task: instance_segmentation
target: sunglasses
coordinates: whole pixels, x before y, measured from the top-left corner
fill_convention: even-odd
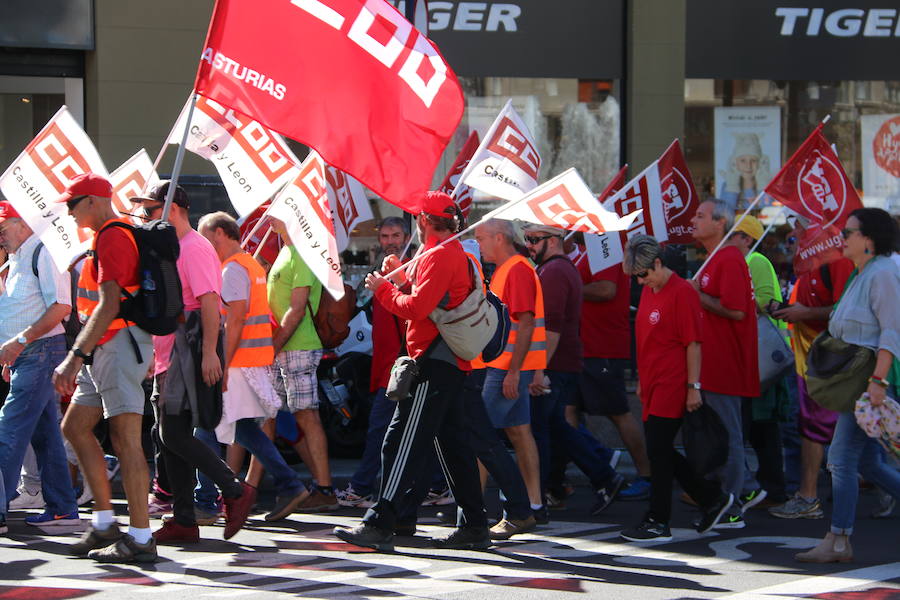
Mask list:
[[[67,207],[69,211],[73,210],[80,202],[88,197],[88,195],[83,195],[74,197],[66,202]]]
[[[854,232],[857,232],[861,230],[857,229],[851,228],[846,228],[841,231],[841,234],[844,240],[848,239]]]
[[[158,210],[162,209],[165,206],[161,204],[156,206],[148,207],[143,207],[142,209],[145,217],[148,218],[152,217],[153,213]]]
[[[538,237],[532,236],[524,236],[525,242],[530,245],[535,245],[542,241],[556,236],[548,234],[543,236]]]

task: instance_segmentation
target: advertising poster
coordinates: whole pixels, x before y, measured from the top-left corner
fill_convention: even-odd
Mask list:
[[[780,107],[715,107],[714,113],[715,183],[716,195],[738,211],[746,208],[779,170],[781,165],[781,132]],[[757,206],[762,208],[771,204],[771,200],[763,199]]]
[[[861,116],[861,149],[863,176],[864,205],[882,208],[892,213],[900,212],[900,114],[881,114]]]

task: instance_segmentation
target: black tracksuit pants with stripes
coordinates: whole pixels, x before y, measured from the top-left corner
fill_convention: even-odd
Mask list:
[[[393,531],[398,516],[415,514],[415,506],[422,498],[414,490],[423,479],[430,481],[432,474],[429,469],[430,449],[434,449],[461,512],[459,527],[486,527],[487,523],[476,458],[469,442],[462,393],[466,374],[448,362],[435,359],[419,360],[420,373],[411,397],[398,403],[384,439],[382,450],[382,474],[380,499],[366,514],[363,520],[366,524]]]

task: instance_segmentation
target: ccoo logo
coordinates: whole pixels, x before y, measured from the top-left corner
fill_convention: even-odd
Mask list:
[[[819,149],[815,149],[804,163],[797,179],[797,194],[806,210],[821,223],[822,230],[827,228],[838,220],[844,211],[847,199],[846,183],[839,166],[828,156]]]

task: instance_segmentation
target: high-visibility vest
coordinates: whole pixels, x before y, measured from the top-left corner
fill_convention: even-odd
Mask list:
[[[95,234],[91,246],[91,258],[85,261],[78,281],[77,289],[76,306],[81,323],[86,323],[99,303],[99,285],[97,281],[96,246],[99,233],[104,227],[114,222],[120,222],[133,225],[129,220],[122,218],[109,219]],[[107,334],[130,326],[124,319],[116,318],[112,322],[107,330]],[[139,285],[124,286],[127,292],[133,296],[139,289]],[[129,232],[128,237],[134,246],[136,254],[138,250],[133,235]],[[119,299],[124,302],[128,297],[123,294]]]
[[[226,259],[223,263],[223,269],[229,262],[235,262],[245,268],[250,280],[250,295],[246,317],[237,349],[228,367],[253,367],[271,365],[274,360],[274,349],[272,339],[272,327],[270,317],[270,310],[267,297],[266,273],[262,267],[249,253],[239,252]]]
[[[518,264],[525,264],[530,270],[535,282],[535,304],[534,327],[530,347],[522,363],[521,370],[526,371],[546,368],[546,337],[544,303],[542,290],[539,278],[534,268],[527,259],[520,255],[516,254],[496,268],[490,284],[491,291],[505,302],[503,293],[510,270]],[[507,370],[510,365],[516,342],[519,324],[514,315],[510,314],[511,326],[509,337],[505,349],[499,358],[486,364],[490,367]]]
[[[475,283],[477,285],[481,285],[486,294],[487,291],[486,287],[484,284],[484,275],[480,261],[472,254],[466,251],[465,253],[469,261],[473,266],[477,279]],[[487,367],[482,360],[480,354],[470,361],[470,365],[473,370],[483,369]]]

